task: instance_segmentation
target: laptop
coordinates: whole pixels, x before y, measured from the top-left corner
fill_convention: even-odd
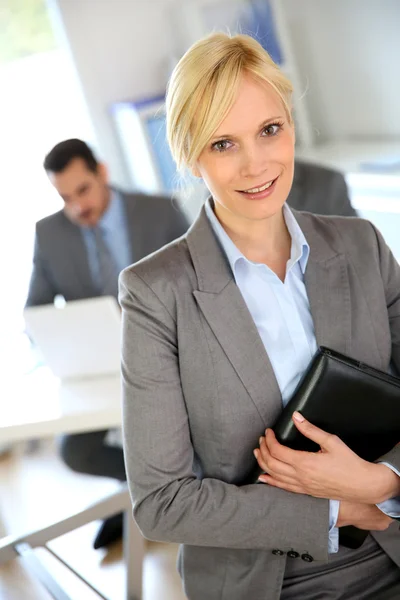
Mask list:
[[[24,314],[27,333],[38,348],[45,362],[56,376],[62,379],[77,379],[115,373],[120,373],[120,333],[121,325],[120,308],[115,298],[110,296],[100,297],[66,302],[64,306],[58,307],[53,304],[26,308]]]

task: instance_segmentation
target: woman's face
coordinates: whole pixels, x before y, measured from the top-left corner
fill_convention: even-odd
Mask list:
[[[288,120],[281,100],[274,90],[266,84],[261,84],[249,76],[244,76],[237,97],[230,111],[215,132],[212,138],[199,157],[194,173],[202,177],[217,204],[217,212],[233,219],[263,220],[270,217],[280,211],[288,196],[292,184],[294,169],[294,130]]]

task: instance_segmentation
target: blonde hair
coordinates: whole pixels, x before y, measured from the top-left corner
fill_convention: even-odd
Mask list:
[[[279,96],[282,101],[288,120],[292,125],[291,98],[293,89],[291,83],[258,42],[248,35],[230,35],[223,33],[214,33],[195,43],[185,54],[174,69],[169,82],[166,100],[167,126],[167,136],[171,151],[179,171],[186,167],[192,168],[208,142],[233,105],[241,79],[244,74],[249,74],[270,85]]]

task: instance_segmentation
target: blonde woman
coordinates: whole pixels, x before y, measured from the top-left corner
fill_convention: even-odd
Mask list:
[[[319,344],[328,346],[378,368],[388,370],[390,361],[400,370],[400,270],[383,239],[370,223],[356,218],[322,217],[290,211],[285,203],[292,184],[295,136],[291,106],[291,84],[258,43],[249,37],[214,34],[191,47],[175,69],[168,88],[167,113],[169,143],[179,169],[188,168],[205,182],[211,194],[188,234],[124,271],[119,285],[123,314],[123,386],[126,465],[135,518],[144,536],[150,539],[181,543],[179,568],[188,600],[388,599],[400,597],[400,532],[393,518],[400,514],[400,447],[395,448],[376,465],[359,459],[342,442],[300,419],[295,421],[300,431],[320,444],[324,452],[313,454],[292,451],[278,444],[271,429]],[[351,524],[373,532],[358,551],[338,546],[338,527]],[[266,473],[262,485],[251,479],[257,460]]]

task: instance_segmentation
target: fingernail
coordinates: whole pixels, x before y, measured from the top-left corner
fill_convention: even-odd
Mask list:
[[[259,444],[260,446],[263,440],[263,437],[261,436],[259,439]]]
[[[257,452],[256,448],[253,452],[254,455],[257,460]]]
[[[297,421],[300,422],[304,422],[305,419],[304,418],[299,412],[295,411],[293,414],[293,418]]]

